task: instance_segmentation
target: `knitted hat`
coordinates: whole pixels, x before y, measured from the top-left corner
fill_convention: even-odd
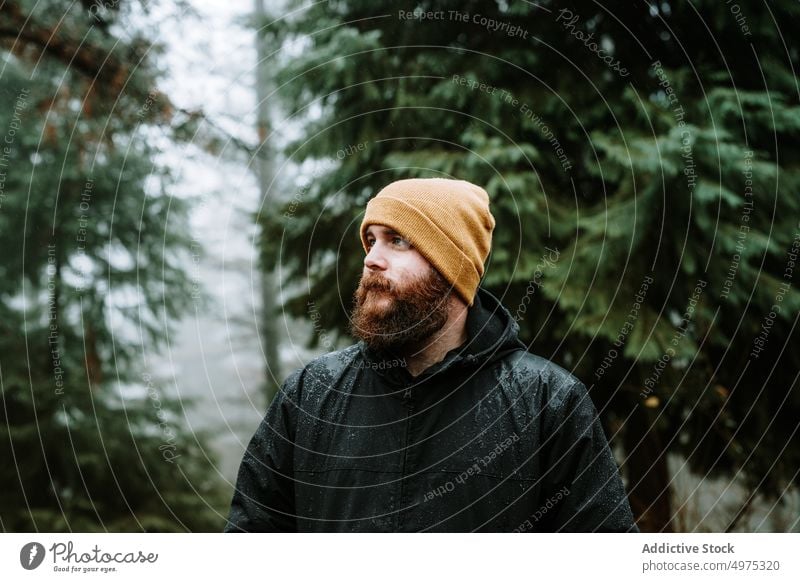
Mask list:
[[[360,231],[364,251],[369,252],[365,232],[370,225],[381,225],[392,229],[409,240],[422,256],[434,266],[468,304],[472,305],[479,282],[484,272],[484,264],[491,247],[491,239],[495,221],[489,209],[489,198],[485,190],[467,181],[437,178],[427,179],[408,179],[396,181],[386,186],[368,203]]]

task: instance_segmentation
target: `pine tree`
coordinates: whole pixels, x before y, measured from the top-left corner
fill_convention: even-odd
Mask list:
[[[0,145],[0,246],[3,250],[0,284],[0,381],[3,405],[0,409],[0,528],[6,531],[176,531],[221,529],[225,507],[203,434],[187,429],[183,408],[192,403],[172,397],[148,369],[153,356],[164,343],[171,321],[194,306],[192,282],[186,268],[193,251],[187,224],[189,202],[170,196],[171,175],[159,160],[158,138],[172,133],[176,118],[169,100],[156,89],[158,74],[152,55],[158,46],[131,26],[120,36],[127,23],[142,18],[134,3],[73,3],[53,0],[5,2],[0,9],[0,128],[5,142]]]
[[[286,159],[313,170],[281,213],[261,216],[265,257],[281,251],[281,268],[289,281],[303,282],[308,291],[285,302],[290,314],[306,318],[312,301],[321,327],[342,332],[363,260],[357,230],[366,202],[385,184],[397,178],[451,176],[474,181],[489,190],[497,226],[484,286],[502,298],[518,320],[530,349],[571,369],[588,385],[613,445],[619,445],[634,511],[644,531],[671,531],[673,522],[667,454],[680,454],[700,476],[740,477],[752,497],[778,498],[797,483],[800,348],[796,328],[800,305],[795,264],[800,239],[797,136],[800,117],[797,71],[798,4],[784,0],[757,11],[711,0],[658,3],[578,2],[568,8],[554,2],[493,2],[433,0],[398,4],[334,0],[305,7],[272,26],[284,37],[284,52],[276,58],[288,126],[301,134],[286,147]]]

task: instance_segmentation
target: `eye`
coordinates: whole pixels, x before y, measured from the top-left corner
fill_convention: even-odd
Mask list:
[[[375,243],[375,239],[373,238],[367,238],[366,243],[367,241],[367,247],[372,247],[374,244]]]
[[[406,239],[402,237],[398,236],[396,236],[392,238],[392,243],[395,245],[405,247],[411,247],[411,243]]]

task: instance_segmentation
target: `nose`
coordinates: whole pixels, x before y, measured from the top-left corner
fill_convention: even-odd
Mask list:
[[[382,243],[375,241],[364,259],[364,264],[366,268],[372,271],[377,271],[375,270],[383,271],[388,268],[388,263],[383,253],[380,248]]]

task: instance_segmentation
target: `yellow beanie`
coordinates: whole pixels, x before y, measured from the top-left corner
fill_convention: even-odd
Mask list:
[[[411,242],[421,255],[434,266],[468,304],[472,305],[479,282],[484,272],[484,263],[490,250],[495,221],[489,209],[489,197],[485,190],[467,181],[437,178],[399,180],[388,185],[368,202],[360,233],[365,252],[369,252],[365,230],[371,225],[380,225],[393,229]]]

